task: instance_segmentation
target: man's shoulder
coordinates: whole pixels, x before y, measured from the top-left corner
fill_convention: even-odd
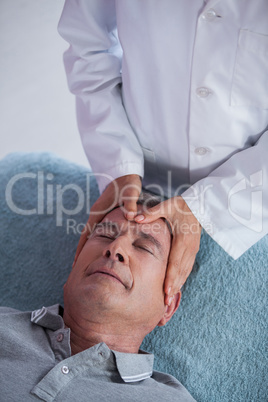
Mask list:
[[[4,307],[0,306],[0,311],[1,319],[3,319],[6,317],[14,317],[14,318],[19,316],[27,318],[30,317],[32,312],[30,311],[22,311],[14,308],[8,307]]]
[[[160,385],[169,387],[175,391],[180,392],[180,400],[187,402],[192,402],[196,401],[194,399],[183,385],[173,376],[172,375],[161,372],[154,370],[151,378],[155,381]]]
[[[17,329],[23,327],[26,323],[30,323],[31,313],[31,311],[22,311],[9,307],[0,307],[0,328],[3,328],[3,330],[7,330],[9,328]]]
[[[168,385],[173,386],[176,388],[181,386],[181,384],[176,378],[169,374],[154,370],[153,373],[152,377],[155,381]]]
[[[12,314],[23,313],[22,311],[9,307],[0,306],[0,314]]]
[[[0,311],[1,319],[3,319],[6,317],[12,317],[23,316],[28,317],[31,315],[31,311],[23,311],[19,310],[9,307],[4,307],[0,306]]]

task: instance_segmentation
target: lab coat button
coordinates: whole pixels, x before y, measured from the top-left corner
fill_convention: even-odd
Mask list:
[[[208,88],[204,87],[200,87],[196,89],[196,91],[197,95],[201,98],[205,98],[209,96],[211,92]]]
[[[205,147],[200,147],[196,148],[194,152],[198,155],[202,156],[206,154],[208,151]]]
[[[215,10],[214,9],[210,9],[206,11],[202,16],[203,19],[207,21],[213,21],[217,16],[217,14]]]

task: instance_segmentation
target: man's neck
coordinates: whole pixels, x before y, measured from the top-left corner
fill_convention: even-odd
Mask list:
[[[64,312],[63,316],[66,327],[70,328],[71,331],[70,336],[71,351],[73,355],[83,351],[99,343],[103,342],[112,350],[113,350],[125,353],[138,353],[140,345],[144,337],[138,335],[130,329],[122,328],[117,324],[109,323],[91,322],[80,319],[81,320],[74,319]]]

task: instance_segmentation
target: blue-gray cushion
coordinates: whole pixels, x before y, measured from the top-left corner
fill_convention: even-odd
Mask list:
[[[154,330],[144,341],[142,347],[156,354],[155,369],[168,372],[178,378],[198,401],[242,401],[267,401],[267,352],[266,347],[267,335],[266,315],[267,297],[268,237],[264,238],[235,262],[205,233],[203,233],[200,248],[193,271],[184,288],[181,304],[178,311],[166,327]],[[98,191],[95,179],[87,168],[74,164],[47,153],[22,154],[14,153],[0,161],[0,265],[0,304],[24,310],[33,309],[63,301],[62,287],[70,270],[83,223],[87,220],[89,207],[98,198]]]

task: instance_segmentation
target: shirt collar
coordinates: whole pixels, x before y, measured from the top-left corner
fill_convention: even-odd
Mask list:
[[[152,376],[153,370],[154,355],[140,350],[140,353],[136,354],[130,353],[124,353],[112,350],[111,352],[106,343],[101,343],[89,349],[92,353],[94,348],[102,349],[110,354],[112,351],[115,358],[115,363],[118,371],[123,381],[127,383],[130,382],[136,382],[144,380]],[[33,311],[31,315],[31,322],[35,324],[54,331],[64,328],[64,322],[62,316],[63,308],[58,304],[48,307],[42,307],[42,309]]]
[[[115,357],[116,365],[120,375],[124,382],[135,382],[143,380],[151,377],[153,373],[153,369],[154,355],[141,351],[137,354],[129,353],[124,353],[116,351],[112,351]]]
[[[43,307],[40,309],[36,310],[31,313],[31,322],[48,329],[50,329],[55,331],[61,328],[64,328],[64,322],[62,316],[62,314],[63,308],[58,304],[48,307]]]

